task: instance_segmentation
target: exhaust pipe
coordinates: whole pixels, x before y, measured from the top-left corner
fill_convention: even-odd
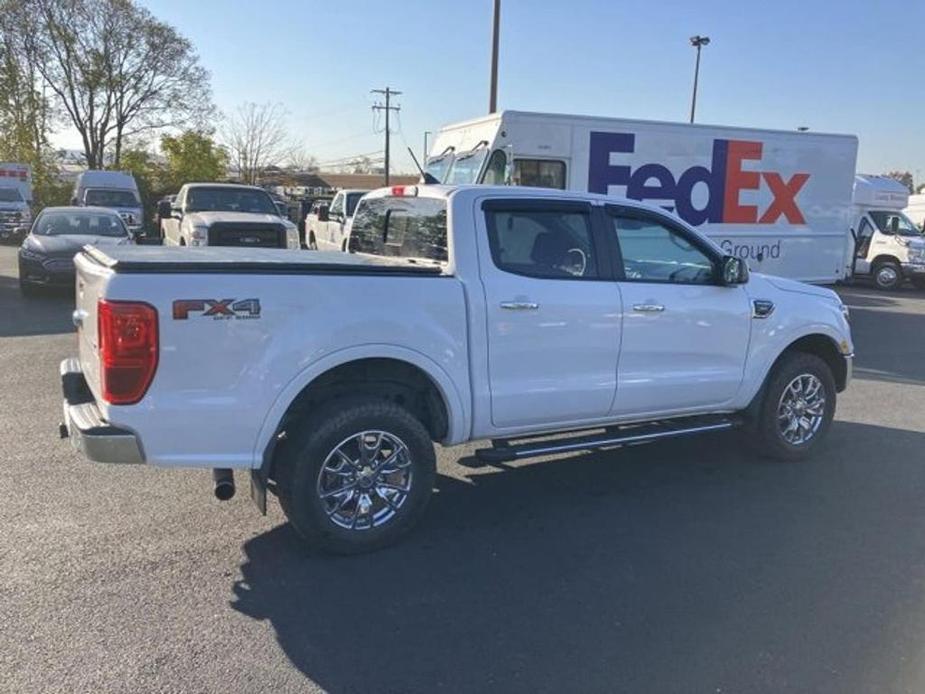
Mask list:
[[[235,493],[235,484],[232,470],[224,468],[213,468],[212,473],[214,484],[214,493],[216,498],[221,501],[226,501],[232,499]]]

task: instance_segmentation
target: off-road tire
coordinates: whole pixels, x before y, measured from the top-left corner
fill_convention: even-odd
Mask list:
[[[273,472],[282,509],[293,526],[310,547],[334,554],[357,554],[377,550],[394,543],[409,531],[421,518],[434,486],[436,464],[433,444],[425,427],[403,407],[381,398],[362,397],[341,399],[322,404],[317,412],[288,428],[286,436],[275,457]],[[408,449],[412,473],[410,489],[405,500],[392,518],[383,525],[360,530],[343,529],[328,517],[317,487],[322,467],[327,457],[343,441],[353,435],[367,430],[380,430],[397,436]]]

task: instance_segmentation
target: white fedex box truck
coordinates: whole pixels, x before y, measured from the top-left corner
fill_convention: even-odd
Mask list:
[[[842,279],[850,272],[854,247],[851,234],[852,198],[858,142],[854,136],[535,113],[506,111],[440,129],[427,160],[427,173],[443,183],[505,183],[594,192],[645,201],[663,207],[704,232],[730,254],[746,259],[753,270],[824,284]]]

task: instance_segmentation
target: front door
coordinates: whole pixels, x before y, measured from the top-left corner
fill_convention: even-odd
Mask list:
[[[620,343],[621,305],[619,291],[609,275],[601,230],[593,231],[591,205],[581,202],[494,200],[484,203],[485,227],[479,235],[481,279],[487,307],[488,363],[492,425],[499,429],[543,425],[566,425],[608,416],[613,400]]]
[[[614,415],[652,415],[721,408],[732,401],[741,385],[750,334],[751,311],[749,298],[743,286],[720,286],[716,280],[721,255],[674,220],[654,212],[633,207],[607,206],[607,232],[616,236],[620,252],[617,269],[624,313],[622,347],[619,364],[617,390],[613,411]]]

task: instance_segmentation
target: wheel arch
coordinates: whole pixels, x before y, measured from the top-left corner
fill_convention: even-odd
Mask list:
[[[824,361],[832,372],[837,392],[841,392],[846,388],[849,376],[848,365],[846,358],[842,353],[836,340],[830,335],[819,332],[813,332],[794,338],[778,354],[766,372],[762,384],[748,406],[746,411],[753,415],[763,399],[767,384],[769,380],[783,358],[789,354],[796,352],[811,354],[818,357]]]
[[[892,255],[888,254],[879,254],[873,258],[870,262],[871,271],[873,272],[878,265],[887,262],[894,263],[901,267],[901,261],[896,257]]]
[[[255,465],[266,468],[271,458],[276,439],[287,423],[321,403],[341,396],[363,394],[381,395],[407,406],[420,417],[434,440],[444,443],[453,443],[465,439],[470,417],[457,387],[445,370],[426,356],[405,348],[382,345],[367,345],[343,350],[316,362],[295,377],[281,391],[262,424],[255,448]]]

